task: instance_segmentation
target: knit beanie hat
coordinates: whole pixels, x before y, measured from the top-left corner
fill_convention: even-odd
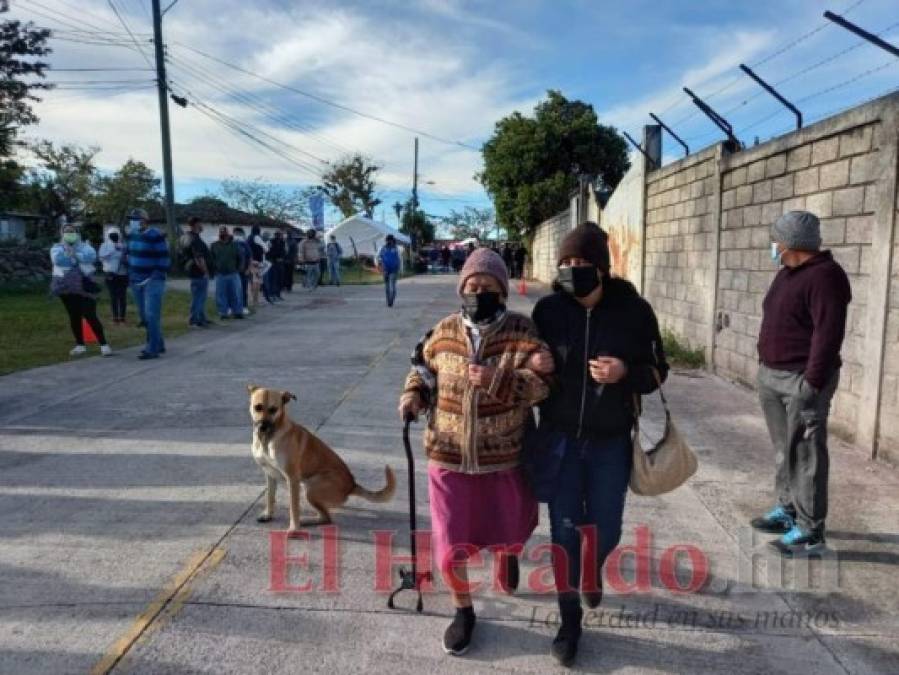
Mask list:
[[[508,273],[505,263],[500,255],[488,248],[478,248],[471,253],[465,263],[460,273],[460,277],[457,289],[458,294],[461,295],[466,281],[472,276],[479,274],[487,274],[494,277],[500,284],[503,296],[508,296],[509,292]]]
[[[772,226],[771,233],[773,240],[783,244],[790,249],[804,251],[818,251],[822,243],[820,231],[820,222],[817,216],[807,211],[789,211],[780,217]]]
[[[596,223],[588,221],[579,225],[565,236],[561,244],[558,257],[559,264],[566,259],[575,257],[585,259],[595,266],[604,273],[608,273],[610,269],[610,254],[608,244],[608,235]]]

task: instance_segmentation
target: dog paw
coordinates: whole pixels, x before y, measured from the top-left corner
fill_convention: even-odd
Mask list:
[[[264,514],[259,515],[256,520],[260,523],[264,523],[269,522],[273,520],[273,516],[269,514]]]

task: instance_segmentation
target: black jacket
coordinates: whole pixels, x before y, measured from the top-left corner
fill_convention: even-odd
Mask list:
[[[539,300],[532,314],[540,335],[550,345],[556,368],[554,383],[550,396],[540,405],[540,429],[547,429],[585,438],[602,439],[629,433],[632,429],[634,418],[634,394],[649,394],[658,388],[653,369],[657,370],[662,380],[666,380],[668,369],[656,317],[650,305],[637,292],[633,285],[623,279],[607,278],[604,282],[604,295],[599,304],[589,312],[567,293],[558,291]],[[626,377],[614,385],[599,385],[590,377],[587,361],[598,356],[614,356],[624,361],[628,369]]]

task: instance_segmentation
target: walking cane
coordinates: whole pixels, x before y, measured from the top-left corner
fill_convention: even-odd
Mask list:
[[[403,433],[403,440],[407,460],[409,492],[410,551],[411,555],[411,570],[401,567],[399,573],[401,582],[399,587],[389,596],[387,604],[390,609],[395,609],[394,599],[402,590],[415,590],[418,595],[416,609],[420,614],[423,610],[421,583],[431,578],[430,572],[418,573],[417,566],[416,532],[417,528],[416,515],[414,461],[410,438],[410,427],[414,417],[408,413],[405,418]]]

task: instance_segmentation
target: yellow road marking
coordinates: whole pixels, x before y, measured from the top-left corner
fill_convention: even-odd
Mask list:
[[[113,668],[167,606],[171,607],[170,615],[179,609],[190,594],[189,582],[194,580],[201,571],[211,570],[224,558],[225,550],[217,547],[209,551],[199,551],[192,555],[179,571],[169,580],[141,614],[137,616],[130,626],[107,650],[103,656],[90,671],[92,675],[105,675]]]

